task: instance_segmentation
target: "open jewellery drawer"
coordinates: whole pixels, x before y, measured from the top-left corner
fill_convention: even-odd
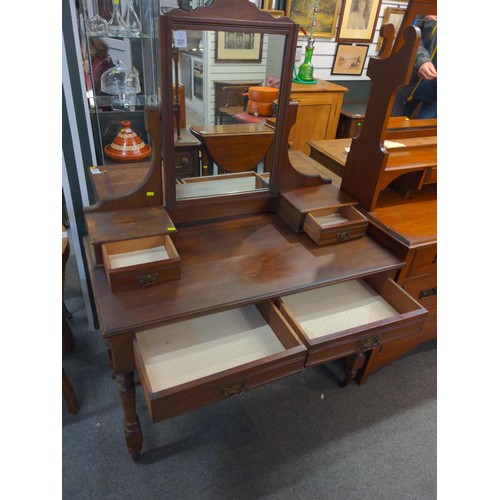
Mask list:
[[[280,298],[277,303],[279,309],[304,343],[308,349],[306,366],[311,366],[356,354],[360,354],[378,347],[389,341],[419,334],[428,311],[386,275],[376,275],[363,279],[353,280],[302,292]]]
[[[261,303],[181,321],[135,333],[134,344],[135,361],[153,423],[242,393],[254,388],[303,370],[306,354],[305,347],[274,304],[270,300]]]

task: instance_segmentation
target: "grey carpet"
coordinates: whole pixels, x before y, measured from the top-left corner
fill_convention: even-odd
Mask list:
[[[65,301],[73,316],[69,321],[75,337],[76,349],[70,353],[62,352],[63,365],[75,388],[81,408],[77,415],[68,414],[64,401],[62,409],[62,497],[69,500],[112,499],[295,499],[418,500],[433,499],[437,497],[436,444],[436,341],[427,342],[401,359],[370,377],[366,385],[341,388],[337,383],[341,371],[335,363],[313,368],[240,396],[153,425],[140,387],[137,392],[138,410],[144,437],[143,454],[138,462],[133,462],[126,449],[122,428],[122,414],[115,382],[112,378],[104,342],[97,331],[88,326],[74,258],[72,254],[68,262]]]

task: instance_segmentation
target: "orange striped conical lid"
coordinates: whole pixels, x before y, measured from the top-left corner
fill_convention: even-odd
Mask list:
[[[132,130],[130,121],[121,121],[122,128],[115,138],[113,142],[105,147],[104,151],[107,156],[118,161],[133,161],[143,159],[149,156],[152,150],[150,146],[144,143],[142,139]]]

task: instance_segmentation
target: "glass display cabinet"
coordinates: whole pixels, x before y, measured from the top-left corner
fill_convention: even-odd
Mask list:
[[[80,30],[81,44],[87,99],[90,114],[98,166],[116,162],[106,154],[106,146],[110,145],[120,131],[124,121],[130,122],[130,127],[147,145],[150,141],[144,125],[144,106],[159,104],[158,61],[158,17],[160,13],[160,0],[84,0]]]

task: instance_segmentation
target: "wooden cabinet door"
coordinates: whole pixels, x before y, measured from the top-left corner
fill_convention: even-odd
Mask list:
[[[334,139],[336,135],[340,111],[342,104],[343,96],[343,92],[327,92],[323,91],[313,92],[292,92],[291,99],[299,102],[299,104],[296,121],[290,132],[289,141],[291,149],[300,150],[309,156],[310,148],[307,141],[313,140]]]

